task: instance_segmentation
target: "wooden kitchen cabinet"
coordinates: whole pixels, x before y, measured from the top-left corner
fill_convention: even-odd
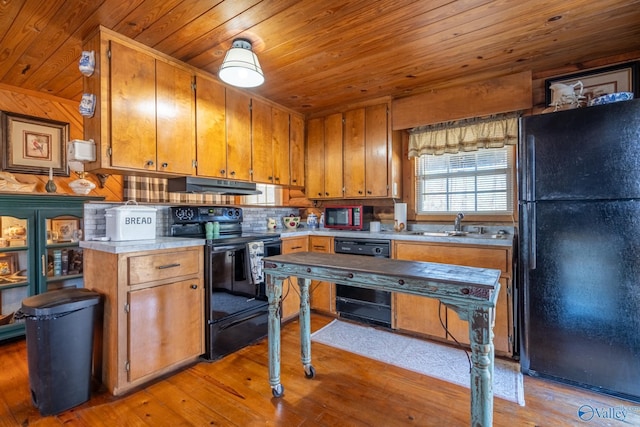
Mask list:
[[[253,163],[252,166],[252,179],[256,182],[273,184],[275,180],[274,171],[274,165],[276,161],[274,157],[274,150],[272,136],[272,114],[270,104],[253,99],[251,102],[251,146]]]
[[[336,187],[340,186],[340,196],[347,199],[401,197],[401,139],[399,133],[391,133],[387,102],[362,107],[324,117],[310,119],[307,123],[308,178],[307,183],[308,197],[312,199],[335,198]],[[342,136],[342,145],[338,147],[337,142]],[[328,179],[335,180],[331,184],[327,184]],[[338,161],[337,156],[343,156]],[[338,127],[343,123],[343,128]]]
[[[335,284],[327,282],[312,280],[310,287],[310,307],[315,310],[331,314],[336,314],[336,303]],[[328,253],[334,253],[334,238],[331,236],[323,236],[309,235],[309,252]]]
[[[115,254],[91,249],[85,249],[85,286],[104,295],[104,315],[102,333],[101,363],[96,363],[102,372],[102,381],[112,394],[119,395],[158,377],[194,362],[204,351],[204,319],[203,248],[199,246]]]
[[[393,140],[389,134],[390,125],[389,120],[389,109],[387,104],[372,105],[365,108],[365,197],[400,197],[399,189],[400,185],[399,166],[394,160],[394,154],[399,157],[400,153],[400,139]],[[394,182],[397,190],[393,193]]]
[[[195,117],[194,74],[189,70],[168,62],[156,60],[156,147],[157,171],[168,172],[180,175],[191,175],[195,173],[196,152],[195,133]]]
[[[290,114],[284,110],[272,106],[270,109],[271,115],[271,139],[273,166],[272,179],[272,183],[278,185],[290,185]]]
[[[196,142],[197,176],[226,178],[227,160],[225,95],[225,87],[212,78],[196,75]]]
[[[345,198],[356,198],[366,196],[365,186],[365,108],[360,108],[355,110],[347,111],[344,115],[344,145],[343,149],[344,159],[344,186],[345,190],[344,195]],[[382,173],[379,169],[378,174]]]
[[[343,197],[343,120],[342,113],[336,113],[325,117],[308,120],[307,126],[307,177],[306,181],[307,197],[311,199],[334,199]]]
[[[251,173],[252,167],[251,138],[251,98],[249,94],[229,89],[226,89],[226,107],[227,157],[226,179],[249,181],[252,179]]]
[[[414,332],[442,339],[446,339],[446,334],[440,322],[440,318],[446,325],[446,310],[440,307],[439,300],[400,293],[394,293],[393,296],[395,316],[395,327],[400,330]],[[394,258],[399,259],[413,261],[427,261],[428,256],[422,255],[420,244],[393,241],[394,248],[393,250]]]
[[[296,277],[290,277],[284,282],[287,286],[283,286],[283,290],[281,310],[281,316],[283,322],[298,316],[300,304],[299,288]],[[298,237],[282,238],[282,243],[281,250],[282,254],[287,254],[301,252],[306,252],[308,249],[308,236],[300,236]]]
[[[288,112],[280,108],[275,107],[263,101],[254,98],[251,102],[252,120],[252,147],[253,169],[253,181],[263,183],[289,186],[290,182],[290,116]]]
[[[496,247],[443,244],[401,241],[395,240],[394,245],[395,258],[400,259],[444,263],[501,270],[501,287],[495,313],[494,342],[495,350],[499,355],[513,355],[513,320],[512,265],[512,249],[507,247]],[[404,331],[415,332],[441,339],[454,340],[447,335],[440,323],[440,319],[459,343],[469,344],[469,335],[468,322],[461,320],[453,310],[439,305],[438,300],[403,294],[394,294],[396,321],[396,327]]]
[[[290,115],[289,140],[289,149],[290,157],[289,161],[290,167],[290,186],[297,187],[305,187],[305,145],[304,134],[305,130],[303,117],[293,114]]]
[[[306,189],[306,194],[308,198],[313,199],[323,198],[324,194],[324,178],[325,164],[324,155],[325,151],[324,140],[324,118],[315,118],[307,121],[306,125],[307,133],[307,139],[306,162],[307,166]]]
[[[96,95],[96,108],[93,117],[84,117],[84,138],[96,141],[96,162],[85,162],[85,170],[97,173],[119,173],[128,172],[162,176],[190,175],[195,172],[195,100],[193,88],[193,72],[186,66],[135,42],[102,28],[84,43],[83,49],[96,51],[96,71],[91,77],[84,77],[84,92]]]
[[[110,55],[108,69],[110,93],[99,94],[111,101],[108,109],[113,120],[111,124],[110,140],[99,141],[111,147],[110,167],[156,171],[156,115],[155,58],[143,52],[129,47],[112,40],[109,44]],[[85,140],[93,136],[85,134]],[[146,108],[138,108],[142,104]]]
[[[348,111],[344,114],[345,120],[344,153],[344,185],[346,198],[381,197],[391,196],[389,192],[390,186],[388,175],[392,172],[389,166],[391,147],[389,133],[387,104],[380,104]]]

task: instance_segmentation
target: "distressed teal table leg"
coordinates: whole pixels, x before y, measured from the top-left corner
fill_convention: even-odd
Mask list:
[[[280,311],[283,279],[271,276],[267,276],[266,285],[266,293],[269,305],[268,326],[268,348],[269,370],[269,382],[272,389],[272,393],[274,397],[280,397],[284,394],[284,389],[280,382]]]
[[[309,289],[311,281],[310,279],[298,278],[298,283],[300,291],[300,307],[299,316],[300,330],[301,352],[301,359],[304,369],[306,378],[313,378],[315,375],[315,371],[311,363],[311,350],[310,327],[310,312]]]
[[[491,326],[493,309],[476,307],[469,310],[470,345],[472,350],[471,390],[471,427],[488,427],[492,426],[493,404],[493,382],[494,360],[493,332]]]

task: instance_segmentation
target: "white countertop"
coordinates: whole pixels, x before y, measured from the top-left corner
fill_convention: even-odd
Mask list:
[[[172,237],[159,237],[155,239],[145,240],[118,241],[97,241],[93,240],[85,241],[81,241],[79,244],[81,248],[89,249],[116,254],[163,249],[169,249],[182,247],[203,246],[205,243],[205,239]]]
[[[418,234],[414,231],[395,232],[391,231],[372,232],[366,231],[349,231],[326,229],[314,229],[300,228],[295,230],[281,229],[268,233],[279,234],[281,238],[301,236],[328,236],[346,238],[355,238],[378,239],[438,243],[450,243],[464,245],[480,245],[502,247],[511,247],[513,243],[513,235],[509,234],[496,238],[494,234],[469,234],[465,236],[431,236]],[[205,239],[172,237],[159,237],[155,239],[144,240],[118,241],[120,242],[91,240],[79,242],[81,248],[96,250],[115,254],[183,247],[200,246],[205,245]]]
[[[328,229],[313,229],[302,228],[294,230],[275,230],[280,232],[281,238],[311,235],[340,237],[345,238],[357,238],[380,239],[409,241],[439,243],[449,243],[469,245],[482,245],[504,247],[511,247],[513,244],[513,234],[508,234],[504,235],[499,238],[493,237],[497,234],[468,234],[464,236],[432,236],[416,234],[419,231],[404,231],[400,232],[390,231],[373,232],[365,231],[347,231]]]

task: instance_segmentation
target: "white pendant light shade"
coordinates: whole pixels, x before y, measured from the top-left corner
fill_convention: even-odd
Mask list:
[[[222,81],[234,86],[247,88],[260,86],[264,81],[264,76],[257,57],[251,49],[251,43],[243,39],[235,39],[231,48],[227,53],[221,66],[219,72],[219,76]]]

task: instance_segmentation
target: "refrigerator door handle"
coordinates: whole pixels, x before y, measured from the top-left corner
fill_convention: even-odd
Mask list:
[[[536,249],[537,245],[536,240],[536,230],[537,226],[536,217],[536,207],[535,203],[528,203],[527,207],[529,211],[529,219],[528,223],[529,231],[529,270],[535,270],[537,265],[536,254]]]
[[[527,138],[527,169],[529,172],[527,175],[526,192],[528,201],[533,201],[535,196],[535,184],[536,180],[535,157],[536,150],[535,149],[535,135],[528,135]]]

